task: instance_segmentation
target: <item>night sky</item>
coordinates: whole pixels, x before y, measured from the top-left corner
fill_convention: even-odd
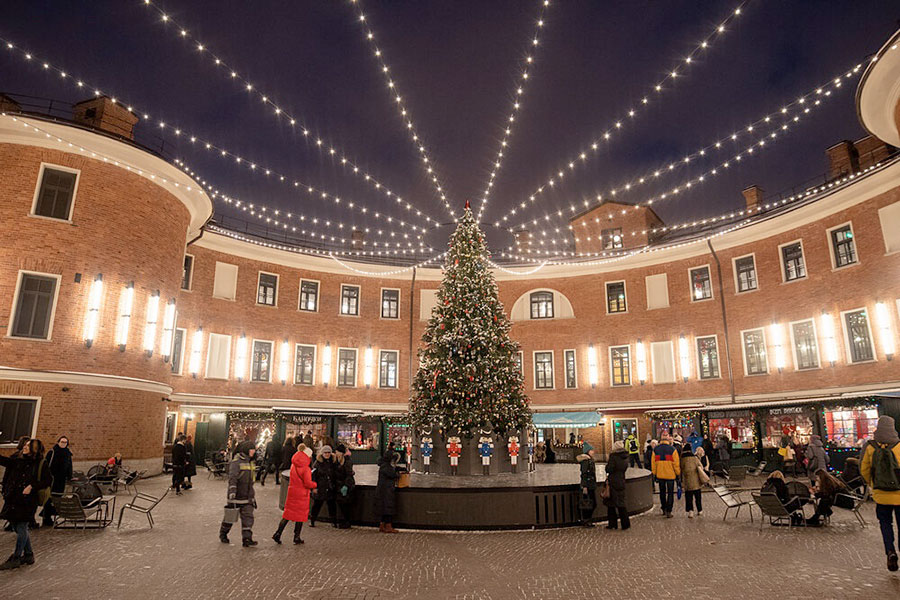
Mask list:
[[[584,149],[593,156],[523,213],[530,219],[569,208],[732,133],[867,58],[896,29],[900,8],[891,0],[750,0],[725,33],[712,39],[711,47],[685,68],[683,57],[735,10],[740,1],[551,1],[537,48],[530,45],[540,1],[393,1],[362,3],[369,24],[454,208],[481,197],[527,54],[534,56],[519,112],[484,220],[493,224]],[[56,107],[91,95],[40,67],[44,59],[141,111],[187,132],[178,139],[145,122],[138,125],[138,140],[184,161],[225,193],[249,202],[343,222],[346,228],[379,228],[379,222],[266,179],[260,169],[268,167],[374,210],[405,218],[410,214],[339,163],[326,149],[332,145],[433,219],[449,222],[411,142],[351,2],[346,0],[161,2],[157,5],[210,49],[299,120],[294,128],[237,83],[142,1],[8,0],[3,6],[0,36],[34,53],[36,61],[0,48],[0,92],[54,99]],[[716,214],[744,205],[740,190],[753,183],[773,194],[825,173],[825,149],[836,141],[864,136],[855,114],[856,77],[838,90],[791,132],[724,175],[654,207],[669,224]],[[189,134],[210,140],[261,166],[256,173],[185,142]],[[660,179],[669,188],[714,166],[699,159]],[[588,144],[622,118],[623,128],[594,154]],[[652,86],[676,66],[682,74],[661,94],[653,95]],[[663,189],[646,186],[616,198],[637,203]],[[512,243],[510,235],[488,230],[494,251]],[[626,114],[649,94],[650,106],[632,120]],[[427,237],[433,247],[443,248],[448,227]],[[237,215],[233,207],[218,203],[216,215]],[[565,219],[553,219],[551,227],[565,227]],[[300,131],[300,121],[311,131],[305,138]]]

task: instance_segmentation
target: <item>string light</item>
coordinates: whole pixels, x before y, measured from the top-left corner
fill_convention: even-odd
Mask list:
[[[358,201],[344,199],[321,188],[288,176],[271,167],[243,157],[224,147],[201,136],[171,125],[166,120],[158,119],[155,124],[160,133],[170,134],[179,139],[189,142],[191,147],[198,151],[205,150],[211,155],[222,159],[233,168],[242,168],[263,176],[267,179],[294,189],[297,193],[306,192],[304,199],[314,198],[325,203],[341,205],[362,215],[370,216],[387,223],[394,223],[421,235],[427,231],[426,227],[421,227],[378,211],[374,211]],[[416,217],[422,218],[431,227],[439,227],[440,223],[416,209],[409,203],[375,180],[365,172],[362,176],[365,181],[372,182],[373,187],[391,197],[398,203],[406,206],[407,211],[415,211]],[[81,80],[77,80],[68,75],[65,71],[51,63],[45,61],[46,69],[60,73],[62,78],[80,85],[87,85]],[[121,105],[134,114],[142,116],[145,122],[153,124],[149,113],[137,111],[133,105],[125,105],[113,98],[113,102]],[[0,36],[0,42],[5,43],[8,50],[16,51],[23,56],[30,55]],[[358,168],[342,158],[342,163],[358,172]],[[95,96],[105,95],[99,89],[95,89]],[[185,164],[177,158],[175,164],[181,166]]]
[[[492,165],[486,186],[482,196],[476,219],[480,221],[488,203],[491,191],[498,173],[502,166],[503,158],[510,152],[508,147],[514,124],[520,113],[525,86],[534,63],[534,54],[528,54],[521,59],[521,63],[517,68],[517,76],[513,82],[514,92],[511,103],[511,110],[502,127],[502,132],[497,153]],[[530,38],[533,46],[537,46],[540,39],[539,35],[545,24],[545,14],[550,4],[549,0],[540,0],[540,11]]]
[[[677,170],[698,158],[705,158],[722,151],[729,142],[735,142],[765,126],[772,127],[772,123],[780,118],[782,123],[748,144],[743,150],[705,171],[698,176],[687,180],[659,194],[634,203],[634,207],[650,206],[657,202],[677,196],[703,183],[709,178],[722,174],[742,160],[771,147],[777,139],[796,129],[797,124],[841,87],[841,79],[849,79],[860,72],[862,65],[858,64],[849,70],[821,85],[816,86],[796,100],[750,123],[740,130],[706,145],[680,160],[668,163],[668,167],[659,167],[609,191],[609,197],[614,198],[619,194],[628,192],[635,188],[657,181],[660,177]],[[524,201],[511,210],[494,225],[499,226],[528,205]],[[587,199],[583,203],[582,212],[587,212],[599,206],[605,199],[602,194],[597,194],[597,202],[592,204]],[[544,213],[543,220],[548,221],[553,217],[563,217],[565,212],[558,209],[554,215]],[[528,198],[532,202],[547,189],[543,187]],[[580,208],[573,204],[569,208],[570,214],[575,214]],[[523,222],[517,227],[524,228],[529,226],[529,222]],[[535,225],[540,221],[533,219],[530,224]],[[540,235],[546,235],[545,230],[540,230]]]
[[[270,109],[268,113],[281,123],[286,124],[293,130],[302,132],[304,139],[312,141],[313,136],[309,127],[303,124],[303,120],[290,109],[274,100],[265,92],[250,82],[247,78],[232,67],[220,56],[211,51],[209,47],[193,36],[188,28],[184,27],[169,16],[152,0],[144,4],[158,13],[164,23],[172,25],[171,30],[175,30],[197,50],[201,58],[209,61],[213,66],[215,71],[253,95]],[[387,186],[367,172],[348,156],[347,152],[325,143],[322,137],[315,137],[314,146],[321,150],[327,150],[328,154],[340,160],[341,164],[347,167],[347,172],[356,175],[364,175],[365,181],[377,189],[390,191]],[[412,203],[407,203],[409,211],[413,209]]]
[[[410,109],[399,92],[397,84],[386,61],[383,50],[377,43],[374,31],[362,10],[361,3],[357,0],[350,0],[350,4],[354,7],[356,18],[364,35],[364,40],[369,47],[379,67],[379,71],[385,82],[385,89],[389,90],[392,103],[396,108],[411,142],[419,154],[419,162],[446,211],[455,221],[457,216],[448,201],[444,188],[437,174],[437,170],[422,138],[413,122]]]
[[[647,111],[652,98],[656,98],[670,89],[669,83],[686,72],[697,57],[706,53],[713,46],[713,40],[718,40],[734,19],[741,15],[744,7],[750,0],[744,0],[724,19],[720,23],[713,32],[708,35],[671,69],[667,70],[666,75],[659,79],[639,101],[633,103],[625,112],[627,116],[615,117],[601,133],[597,134],[592,141],[582,147],[591,149],[580,150],[576,156],[564,161],[568,168],[559,168],[553,171],[546,180],[546,185],[552,187],[556,185],[557,180],[565,177],[567,171],[573,171],[577,165],[585,164],[589,158],[597,157],[601,146],[606,147],[607,143],[622,129],[624,123],[634,122],[638,115]],[[537,195],[544,186],[542,185],[531,196]]]
[[[369,271],[356,268],[346,263],[333,254],[328,254],[336,263],[349,270],[358,274],[374,276],[386,276],[395,275],[407,272],[417,268],[420,268],[433,263],[442,259],[446,256],[447,252],[444,252],[435,256],[411,266],[399,269],[384,271]]]

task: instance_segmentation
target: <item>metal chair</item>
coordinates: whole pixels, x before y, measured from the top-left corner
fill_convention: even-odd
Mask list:
[[[754,492],[751,495],[761,514],[760,530],[764,523],[765,517],[768,517],[770,525],[776,525],[782,521],[787,520],[789,527],[793,527],[795,519],[791,517],[797,513],[799,516],[798,523],[805,527],[806,521],[801,507],[791,510],[786,507],[781,501],[776,494],[767,492],[761,493]],[[798,499],[793,497],[788,504]]]
[[[108,526],[111,522],[109,502],[103,498],[96,498],[84,506],[80,498],[75,492],[51,496],[51,501],[56,512],[56,518],[54,524],[54,529],[69,528],[76,528],[80,525],[83,530],[89,528],[99,529]],[[115,497],[112,501],[114,510]]]
[[[747,466],[733,466],[728,472],[728,479],[726,485],[729,487],[740,487],[744,482],[749,470]]]
[[[205,461],[205,465],[208,471],[208,480],[210,477],[219,478],[223,478],[226,473],[226,463],[215,463],[212,459],[208,458]]]
[[[142,513],[146,515],[151,529],[153,528],[154,522],[152,515],[152,510],[165,498],[168,493],[169,489],[166,489],[162,496],[156,497],[141,493],[137,493],[132,499],[121,508],[117,525],[117,529],[120,528],[124,512],[127,509]]]
[[[754,476],[758,476],[763,475],[766,467],[767,463],[766,461],[762,461],[753,469],[748,471],[746,475]]]
[[[837,494],[833,508],[839,508],[852,512],[862,527],[866,527],[867,524],[860,512],[860,508],[866,501],[865,496],[861,496],[848,492]]]
[[[736,509],[736,517],[739,516],[741,507],[747,506],[750,513],[750,519],[752,523],[753,519],[752,509],[757,504],[752,500],[748,501],[743,499],[738,492],[729,489],[725,486],[714,486],[713,489],[719,498],[722,500],[726,507],[725,514],[723,517],[723,521],[727,519],[728,513],[731,509]]]

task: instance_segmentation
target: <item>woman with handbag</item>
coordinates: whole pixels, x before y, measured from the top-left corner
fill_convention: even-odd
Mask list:
[[[579,507],[582,517],[582,526],[590,528],[593,527],[592,519],[593,513],[597,506],[596,493],[597,484],[596,477],[596,469],[593,456],[595,451],[589,449],[588,453],[578,455],[576,458],[580,466],[580,481],[581,493],[579,503]]]
[[[620,520],[622,530],[630,529],[630,522],[625,503],[626,473],[628,466],[628,455],[622,440],[615,442],[606,467],[606,483],[609,496],[603,501],[608,510],[608,521],[607,529],[617,529]]]
[[[14,553],[0,566],[0,570],[15,569],[24,564],[35,564],[34,556],[31,544],[28,527],[33,518],[39,502],[39,495],[51,486],[51,477],[49,468],[44,468],[43,460],[44,448],[40,440],[32,439],[22,447],[22,452],[13,457],[0,456],[0,466],[5,467],[6,473],[3,494],[4,502],[0,517],[9,520],[16,534],[16,543]]]
[[[702,516],[702,506],[701,489],[704,484],[709,481],[709,477],[703,469],[700,459],[692,453],[690,444],[686,444],[683,449],[681,459],[681,474],[682,482],[685,498],[685,507],[688,518],[693,518],[694,503],[696,504],[697,516]]]

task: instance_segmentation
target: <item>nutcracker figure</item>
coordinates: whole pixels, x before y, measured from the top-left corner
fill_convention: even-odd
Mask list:
[[[516,474],[517,470],[517,462],[519,451],[518,436],[511,436],[508,440],[508,451],[511,463],[511,472]]]
[[[450,463],[451,475],[456,475],[458,471],[458,461],[462,450],[460,437],[455,436],[450,436],[446,445]]]
[[[481,456],[484,475],[489,475],[490,471],[490,462],[494,446],[489,432],[481,431],[482,435],[479,439],[478,445],[479,455]]]
[[[423,465],[423,469],[424,473],[430,473],[430,462],[433,451],[433,440],[430,436],[430,432],[428,430],[420,440],[420,447]]]

